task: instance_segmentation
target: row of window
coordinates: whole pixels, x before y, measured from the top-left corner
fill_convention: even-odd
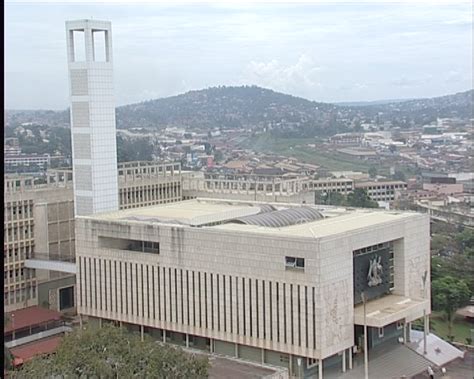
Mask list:
[[[28,259],[31,255],[32,251],[32,247],[30,246],[26,246],[22,247],[11,247],[4,249],[4,257],[7,258],[7,257],[10,259],[14,258],[19,259]]]
[[[166,267],[81,257],[79,261],[80,305],[91,309],[114,312],[127,316],[133,316],[226,332],[310,348],[316,348],[316,301],[315,288],[309,286],[195,271]],[[87,288],[81,285],[88,282]]]
[[[18,216],[25,215],[32,217],[33,213],[33,205],[31,201],[29,204],[20,204],[16,205],[12,203],[8,204],[5,208],[4,213],[6,218],[11,215],[15,216],[18,215]]]
[[[36,297],[36,286],[27,286],[29,287],[8,292],[4,292],[4,306],[16,304],[22,302],[26,300],[33,299]]]
[[[389,241],[391,242],[387,242],[374,245],[365,247],[360,249],[354,250],[353,253],[354,256],[361,255],[368,253],[375,252],[386,249],[392,249],[393,251],[393,242]]]
[[[34,234],[33,230],[34,230],[32,225],[24,227],[12,227],[14,228],[9,227],[5,229],[4,229],[6,240],[6,242],[8,242],[25,239],[29,238],[33,238]]]
[[[305,261],[304,258],[291,257],[287,256],[285,258],[285,267],[288,269],[293,269],[291,268],[304,270],[305,265]]]
[[[180,195],[180,188],[177,184],[172,185],[166,184],[158,184],[145,189],[128,188],[120,189],[120,197],[122,205],[126,205],[137,202],[141,203],[147,201],[151,201],[160,200],[164,198],[168,198],[177,197]]]
[[[159,242],[153,241],[148,241],[128,239],[108,237],[99,236],[99,246],[103,248],[115,249],[124,250],[134,251],[146,253],[159,254],[160,252],[160,246]]]

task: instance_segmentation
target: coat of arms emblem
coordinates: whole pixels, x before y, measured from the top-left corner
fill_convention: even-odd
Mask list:
[[[368,273],[367,278],[369,287],[374,287],[380,285],[383,281],[382,279],[383,267],[381,263],[381,256],[377,256],[370,260],[370,264]]]

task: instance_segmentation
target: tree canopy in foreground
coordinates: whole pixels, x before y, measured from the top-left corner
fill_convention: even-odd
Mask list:
[[[208,376],[209,362],[206,355],[198,356],[183,351],[182,349],[158,343],[147,336],[142,342],[139,334],[129,332],[125,329],[117,327],[108,324],[99,329],[91,327],[76,330],[65,336],[60,344],[56,353],[49,356],[38,357],[24,364],[21,369],[11,372],[11,378],[133,378],[204,378]]]
[[[445,276],[432,282],[432,287],[433,309],[443,311],[446,315],[448,322],[448,330],[449,336],[452,336],[452,327],[455,313],[460,308],[468,304],[471,294],[469,287],[465,281],[460,279],[449,276]]]

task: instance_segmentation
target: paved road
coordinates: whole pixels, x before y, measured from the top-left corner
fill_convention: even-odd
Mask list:
[[[275,372],[273,370],[255,366],[253,365],[224,358],[210,356],[211,367],[209,371],[209,379],[220,379],[224,378],[229,379],[260,379]]]
[[[438,369],[435,373],[435,379],[474,379],[474,352],[470,352],[466,352],[464,359],[457,359],[446,366],[446,375],[443,375]],[[425,379],[429,378],[427,372],[414,376],[412,379]]]

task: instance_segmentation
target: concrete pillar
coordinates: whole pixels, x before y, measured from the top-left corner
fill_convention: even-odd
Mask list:
[[[213,353],[214,353],[214,341],[211,337],[210,342],[210,352]]]
[[[342,372],[345,373],[346,371],[346,350],[345,348],[342,352]]]
[[[411,342],[410,336],[411,332],[410,334],[411,330],[411,322],[409,322],[408,325],[407,338],[407,342]]]
[[[189,334],[186,334],[186,348],[189,348]]]
[[[407,324],[406,319],[403,324],[403,344],[406,344],[407,340]]]
[[[289,354],[289,377],[292,378],[293,376],[293,358],[292,354]]]
[[[163,343],[166,343],[166,330],[163,329]]]
[[[99,328],[102,328],[102,318],[99,318]]]
[[[261,363],[264,364],[265,362],[265,349],[262,348],[261,351]]]
[[[143,343],[144,339],[144,327],[142,324],[140,327],[141,336],[141,340]]]
[[[323,379],[323,360],[321,359],[319,359],[318,366],[318,379]]]
[[[348,349],[349,357],[348,355],[349,361],[349,369],[351,370],[353,365],[352,356],[353,350],[352,352],[352,347]]]

